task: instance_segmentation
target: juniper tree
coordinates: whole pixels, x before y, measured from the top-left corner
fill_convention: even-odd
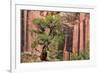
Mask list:
[[[58,52],[59,44],[64,41],[64,35],[62,30],[61,19],[60,15],[56,14],[54,15],[48,15],[43,18],[37,18],[33,20],[33,24],[38,26],[38,30],[36,30],[32,29],[32,33],[33,31],[36,35],[34,39],[33,40],[32,44],[32,48],[36,48],[36,47],[38,44],[43,45],[42,52],[40,57],[42,61],[44,61],[48,60],[49,61],[53,61],[58,60],[57,57],[58,56]],[[50,31],[46,31],[46,29],[48,30]]]

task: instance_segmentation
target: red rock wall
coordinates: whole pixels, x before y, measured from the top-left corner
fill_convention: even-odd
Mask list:
[[[72,48],[72,52],[77,53],[82,50],[86,47],[87,41],[89,38],[89,25],[90,27],[89,18],[90,18],[88,13],[80,13],[79,16],[80,17],[76,20],[72,22],[74,22],[73,29],[73,39]],[[28,51],[31,52],[32,50],[31,45],[32,41],[32,37],[35,37],[33,36],[35,35],[30,32],[32,28],[33,29],[36,29],[37,31],[37,27],[34,25],[33,25],[32,21],[34,18],[46,16],[47,14],[47,12],[34,11],[30,10],[32,11],[28,10],[24,10],[24,47],[21,49],[24,49],[24,51]],[[69,58],[69,54],[66,50],[65,48],[67,47],[65,47],[63,52],[65,52],[63,54],[64,60],[68,60]]]

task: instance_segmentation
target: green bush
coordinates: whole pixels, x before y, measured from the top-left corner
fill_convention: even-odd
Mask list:
[[[76,53],[72,53],[71,56],[71,60],[86,60],[90,59],[90,57],[89,48],[87,48],[85,49],[80,52],[78,53],[80,54]]]

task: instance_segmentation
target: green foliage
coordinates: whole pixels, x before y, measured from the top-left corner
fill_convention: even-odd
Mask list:
[[[32,21],[34,24],[39,25],[39,26],[44,28],[47,27],[51,27],[55,25],[59,25],[61,19],[59,15],[47,15],[49,16],[45,16],[45,18],[37,18]]]
[[[77,53],[73,53],[71,56],[71,60],[88,60],[90,57],[89,52],[89,48],[85,48],[87,49],[84,49],[84,51],[79,52],[79,56]]]
[[[88,60],[89,58],[89,54],[90,53],[81,51],[79,54],[79,55],[76,53],[72,54],[71,56],[71,60]]]
[[[64,35],[62,31],[62,27],[60,21],[61,23],[61,17],[58,15],[48,15],[43,18],[37,18],[33,20],[33,22],[36,26],[37,24],[39,28],[38,30],[34,30],[33,28],[32,33],[33,31],[36,35],[36,36],[33,40],[32,44],[32,48],[35,48],[36,46],[36,45],[40,44],[44,45],[46,50],[47,50],[47,59],[50,61],[54,61],[60,59],[59,57],[58,59],[58,55],[57,51],[58,53],[58,48],[59,44],[63,41],[64,37]],[[50,32],[48,32],[48,36],[45,32],[47,32],[45,30],[46,28],[50,29]]]
[[[43,20],[39,18],[35,18],[33,21],[34,24],[39,25],[43,22]]]
[[[34,48],[35,48],[38,43],[38,40],[34,39],[32,42],[31,47]]]

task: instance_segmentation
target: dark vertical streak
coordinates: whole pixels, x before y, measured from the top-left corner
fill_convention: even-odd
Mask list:
[[[65,49],[69,52],[72,52],[72,35],[73,37],[72,33],[72,29],[70,28],[71,29],[67,30],[67,34],[66,32],[67,36],[66,35],[67,40],[67,46],[66,44],[67,49]]]
[[[24,10],[21,10],[21,51],[25,50],[23,49],[24,47]]]
[[[78,55],[79,55],[80,43],[80,23],[79,21],[78,30]],[[80,18],[80,17],[79,16],[79,18]]]
[[[84,37],[83,38],[84,44],[84,49],[85,47],[85,39],[86,41],[85,36],[85,32],[86,28],[85,30],[86,26],[85,22],[84,20],[83,31],[84,36],[83,34]]]
[[[85,19],[83,22],[83,50],[85,54],[85,47],[86,49],[85,43],[85,39],[86,41],[85,37],[86,39],[85,34],[85,27],[86,29]]]
[[[70,59],[70,54],[72,53],[68,52],[69,56],[69,61]]]
[[[71,49],[72,47],[71,51],[72,53],[73,47],[73,29],[75,28],[72,28],[71,35],[72,40],[70,41],[72,41],[71,44]]]
[[[28,16],[29,11],[27,10],[26,22],[26,48],[28,51],[28,26],[29,28],[28,24],[28,20],[29,16],[28,18],[29,14]]]

